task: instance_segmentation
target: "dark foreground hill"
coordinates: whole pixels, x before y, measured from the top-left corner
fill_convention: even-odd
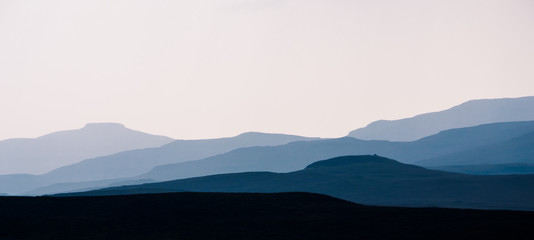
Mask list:
[[[393,160],[378,156],[367,155],[365,156],[351,156],[339,157],[314,163],[302,170],[288,173],[252,172],[216,175],[155,183],[118,187],[72,194],[70,195],[110,195],[140,193],[192,191],[197,192],[261,192],[265,193],[282,192],[310,192],[324,194],[362,204],[389,206],[444,207],[489,209],[534,210],[534,175],[513,175],[483,176],[469,175],[431,170],[412,165],[403,164]]]
[[[532,239],[534,234],[531,230],[534,216],[532,212],[415,208],[374,207],[355,204],[323,195],[304,193],[255,194],[236,193],[232,194],[216,193],[172,193],[164,194],[129,195],[96,197],[0,197],[0,239],[186,239],[362,239]]]

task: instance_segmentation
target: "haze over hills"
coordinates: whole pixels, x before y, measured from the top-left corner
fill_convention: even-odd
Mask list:
[[[118,187],[79,193],[65,194],[59,196],[89,196],[168,192],[181,192],[185,191],[202,192],[256,192],[263,193],[286,192],[308,192],[325,194],[358,203],[375,205],[396,206],[409,206],[426,207],[430,206],[464,208],[534,210],[534,175],[475,176],[431,170],[416,166],[404,164],[383,157],[367,155],[368,156],[344,156],[313,163],[303,170],[287,173],[255,172],[224,174],[155,183]]]
[[[416,162],[417,165],[426,166],[468,165],[493,164],[527,163],[534,164],[534,131],[522,135],[502,142],[501,142],[449,154]]]
[[[151,170],[151,164],[160,163],[166,161],[180,161],[185,159],[179,156],[187,156],[189,149],[194,150],[193,145],[199,144],[198,151],[206,153],[203,149],[217,149],[211,144],[222,140],[215,140],[177,141],[162,147],[153,149],[137,150],[89,160],[40,176],[22,176],[18,175],[0,176],[0,192],[35,194],[47,194],[85,189],[89,190],[99,187],[123,185],[127,181],[133,180],[141,182],[161,181],[226,173],[253,171],[289,172],[298,170],[316,161],[344,155],[378,154],[409,163],[503,142],[530,132],[534,131],[534,121],[528,122],[495,123],[473,127],[447,130],[435,135],[411,142],[365,141],[352,138],[330,139],[313,141],[297,142],[276,146],[252,147],[236,149],[229,152],[197,160],[158,166]],[[259,144],[248,139],[248,144]],[[252,133],[240,136],[253,135],[259,135]],[[296,140],[290,137],[287,141]],[[177,146],[188,146],[181,149]],[[134,171],[129,172],[133,167]]]
[[[251,146],[266,146],[282,144],[295,141],[315,140],[317,138],[309,138],[291,135],[250,132],[233,137],[216,139],[198,140],[177,140],[163,146],[156,148],[150,148],[133,150],[117,153],[112,155],[83,160],[81,162],[59,168],[42,175],[0,175],[0,192],[9,193],[23,193],[39,187],[60,183],[91,181],[96,181],[95,184],[104,182],[109,183],[101,180],[117,179],[133,177],[151,170],[153,167],[164,164],[195,160],[230,151],[237,148]]]
[[[426,168],[431,169],[453,172],[469,174],[476,175],[498,175],[521,174],[534,174],[534,164],[518,163],[511,164],[491,164],[469,165],[461,165],[439,166],[425,166]]]
[[[443,111],[423,114],[408,118],[397,120],[381,120],[370,123],[368,126],[351,131],[348,136],[366,140],[412,141],[435,134],[441,131],[449,129],[467,127],[490,123],[517,121],[527,121],[534,120],[534,95],[529,97],[513,98],[494,99],[472,100]]]
[[[248,171],[258,171],[287,172],[299,170],[316,161],[346,155],[377,154],[388,157],[407,163],[412,163],[423,160],[489,145],[509,140],[517,136],[534,131],[534,121],[525,122],[496,123],[464,128],[447,130],[435,135],[411,142],[368,141],[351,138],[330,139],[315,141],[289,143],[285,145],[269,147],[254,147],[238,149],[227,153],[195,161],[158,166],[151,171],[138,177],[140,179],[168,180],[194,177],[225,173],[234,173]]]
[[[61,131],[45,135],[34,139],[28,138],[9,139],[0,141],[0,174],[12,174],[16,173],[37,174],[41,174],[63,166],[76,163],[85,159],[108,155],[129,150],[155,147],[159,147],[174,140],[164,136],[158,136],[132,130],[127,128],[121,124],[115,123],[90,123],[81,129]]]

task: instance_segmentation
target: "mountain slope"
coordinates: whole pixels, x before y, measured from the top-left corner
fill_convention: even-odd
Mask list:
[[[497,143],[534,131],[534,121],[522,122],[497,123],[450,130],[412,142],[365,141],[352,138],[348,138],[293,142],[285,145],[241,148],[222,154],[216,155],[217,151],[223,151],[243,144],[254,144],[261,145],[261,141],[255,141],[248,136],[258,136],[263,134],[249,133],[233,138],[211,140],[177,141],[160,148],[137,150],[89,160],[57,170],[34,179],[41,185],[31,185],[36,188],[45,187],[40,189],[32,189],[28,187],[17,193],[39,194],[65,192],[76,190],[112,185],[126,179],[109,180],[113,178],[124,178],[131,177],[133,173],[143,174],[134,178],[138,180],[149,179],[160,181],[225,173],[256,171],[286,172],[299,170],[316,161],[344,155],[378,154],[408,163],[433,158]],[[11,184],[15,182],[20,185],[24,180],[10,180],[10,176],[0,176],[0,192],[14,193],[4,183]],[[265,141],[271,137],[280,138],[280,142],[295,140],[304,140],[302,138],[280,135],[264,135]],[[215,155],[204,159],[158,166],[149,171],[155,165],[164,163],[185,161],[194,157],[200,157],[210,154]],[[56,184],[47,188],[43,183]],[[104,185],[103,179],[108,179]]]
[[[259,171],[286,172],[299,170],[316,161],[346,155],[378,154],[396,159],[402,162],[409,163],[463,151],[501,142],[529,132],[534,130],[534,121],[528,122],[517,122],[488,124],[474,127],[448,130],[435,135],[412,142],[367,141],[350,138],[331,139],[305,142],[296,142],[284,145],[271,147],[254,147],[238,149],[227,153],[195,161],[158,166],[149,172],[138,177],[147,179],[162,180],[168,180],[201,176],[223,173],[232,173],[248,171]]]
[[[498,175],[521,174],[534,174],[534,164],[518,163],[511,164],[492,164],[470,165],[462,165],[440,166],[430,166],[426,168],[432,169],[460,173],[476,175]]]
[[[62,167],[45,174],[36,176],[20,175],[0,175],[0,192],[20,194],[37,188],[53,184],[60,183],[92,181],[96,184],[105,182],[110,183],[112,182],[101,180],[119,179],[133,177],[148,171],[154,167],[159,165],[199,159],[213,155],[223,153],[237,148],[249,146],[265,146],[283,144],[294,141],[298,141],[313,140],[313,138],[307,138],[298,136],[279,134],[271,134],[250,132],[233,137],[227,138],[200,140],[177,140],[163,146],[156,148],[139,149],[117,153],[112,155],[83,160],[78,163]],[[91,187],[85,184],[79,185],[85,187]]]
[[[174,140],[168,137],[152,135],[129,129],[120,124],[114,123],[90,123],[81,129],[56,132],[33,139],[9,139],[0,141],[0,174],[26,173],[27,174],[41,174],[62,166],[76,163],[88,158],[92,158],[116,153],[129,150],[155,147],[159,147]]]
[[[363,128],[357,129],[350,132],[348,136],[368,140],[410,141],[414,141],[423,137],[432,135],[447,129],[467,127],[490,123],[517,121],[525,121],[534,120],[534,96],[531,97],[495,99],[473,100],[443,111],[423,114],[414,117],[397,120],[384,120],[376,121]]]
[[[0,239],[200,239],[279,239],[283,240],[298,239],[477,239],[532,239],[534,234],[531,230],[534,214],[530,212],[426,208],[401,208],[365,206],[318,194],[301,193],[254,194],[250,193],[169,193],[97,197],[0,197]]]
[[[505,141],[476,148],[445,155],[416,162],[416,164],[424,166],[435,166],[458,165],[490,164],[528,163],[534,164],[534,131],[506,141]]]
[[[416,206],[420,207],[431,206],[463,208],[534,210],[534,175],[477,176],[452,173],[425,169],[421,167],[403,164],[390,159],[377,156],[345,156],[317,162],[302,170],[288,173],[252,172],[216,175],[164,182],[118,187],[67,195],[85,196],[126,194],[130,193],[155,192],[191,191],[200,192],[261,192],[265,193],[302,191],[325,194],[354,202],[375,205],[398,206]]]

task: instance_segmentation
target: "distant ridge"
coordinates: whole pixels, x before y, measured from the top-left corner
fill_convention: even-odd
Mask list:
[[[129,129],[123,125],[118,123],[88,123],[82,129],[60,131],[51,133],[37,138],[25,138],[9,139],[0,141],[0,174],[26,173],[35,174],[41,174],[59,167],[79,162],[85,159],[108,155],[129,150],[145,148],[158,147],[173,141],[170,137],[153,135]]]
[[[124,124],[118,123],[104,122],[102,123],[87,123],[83,128],[83,129],[87,129],[100,130],[112,130],[117,129],[126,128]]]
[[[520,122],[494,123],[471,127],[447,130],[431,136],[412,142],[396,142],[361,140],[349,137],[334,139],[328,139],[315,141],[295,142],[284,145],[269,147],[253,147],[237,149],[230,152],[195,161],[170,164],[158,166],[138,178],[161,180],[168,180],[202,176],[223,173],[231,173],[253,171],[287,172],[299,170],[316,161],[346,155],[376,154],[397,160],[406,163],[412,163],[487,146],[508,141],[534,131],[534,121]],[[518,148],[526,148],[520,152],[529,152],[532,148],[522,145]],[[501,153],[500,157],[507,158],[506,151]],[[520,160],[513,158],[507,159],[512,162]],[[517,142],[511,141],[512,145]]]
[[[76,163],[58,168],[41,175],[0,175],[0,193],[17,194],[22,194],[40,187],[61,183],[75,183],[54,185],[61,189],[67,186],[78,185],[77,182],[93,182],[79,184],[80,187],[89,188],[94,184],[107,184],[113,182],[108,180],[115,179],[121,182],[130,177],[134,177],[144,173],[159,165],[200,159],[230,151],[237,148],[253,146],[271,146],[283,144],[290,142],[315,140],[318,138],[309,138],[291,135],[253,132],[248,132],[233,137],[213,139],[195,140],[176,140],[159,147],[129,150],[109,155],[86,159]],[[119,125],[105,124],[104,126],[90,125],[86,126],[86,131],[95,127],[107,133],[109,129],[123,128]]]
[[[512,164],[523,163],[534,164],[534,131],[522,135],[502,142],[501,142],[475,148],[428,159],[416,162],[417,165],[428,167],[445,166],[468,165],[495,164]]]
[[[347,136],[365,140],[411,141],[435,134],[441,131],[449,129],[474,126],[489,123],[534,120],[534,95],[529,97],[513,98],[492,99],[472,100],[446,110],[438,112],[427,113],[408,118],[397,120],[381,120],[373,122],[365,127],[351,131]]]
[[[95,189],[95,187],[116,186],[126,185],[129,180],[152,182],[203,176],[216,174],[255,171],[287,172],[300,170],[316,161],[346,155],[378,154],[406,163],[410,163],[507,142],[515,146],[515,151],[501,151],[502,155],[494,155],[512,162],[523,161],[522,158],[515,158],[513,153],[526,153],[532,149],[527,142],[512,140],[534,131],[534,121],[521,122],[494,123],[472,127],[453,129],[412,142],[367,141],[348,137],[337,139],[325,139],[313,141],[299,141],[277,146],[257,146],[240,148],[224,153],[194,161],[180,162],[192,157],[199,157],[199,153],[210,154],[206,151],[220,151],[224,145],[221,141],[229,143],[235,140],[226,139],[197,141],[177,141],[160,148],[130,151],[106,157],[87,160],[87,166],[82,163],[73,165],[33,179],[29,176],[0,176],[0,192],[13,193],[2,183],[9,182],[16,182],[19,190],[27,180],[42,184],[52,178],[66,184],[56,184],[36,189],[27,189],[24,193],[37,195]],[[132,165],[140,172],[155,164],[171,160],[179,163],[160,165],[145,173],[130,179],[118,179],[106,181],[95,181],[103,172],[107,178],[115,176],[123,177],[132,172]],[[505,167],[504,173],[529,173],[520,169]],[[247,139],[247,144],[259,144],[259,142],[251,142],[251,138],[242,138],[250,134],[236,136],[241,140]],[[466,159],[466,164],[470,161],[477,161],[477,159]],[[494,168],[493,173],[499,173],[498,168]],[[129,169],[121,167],[128,165]],[[84,180],[93,182],[79,182]],[[288,136],[279,136],[283,139]]]
[[[422,167],[405,164],[386,158],[374,155],[364,155],[362,156],[344,156],[315,162],[302,170],[286,173],[258,172],[247,172],[215,175],[163,182],[110,188],[86,192],[58,195],[62,196],[85,196],[118,195],[137,193],[178,192],[242,192],[265,193],[288,192],[307,192],[324,194],[362,204],[390,206],[442,207],[492,209],[527,210],[534,211],[534,175],[474,176],[426,169]]]

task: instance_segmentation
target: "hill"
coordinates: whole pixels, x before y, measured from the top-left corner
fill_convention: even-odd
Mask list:
[[[397,120],[384,120],[376,121],[364,127],[350,132],[348,136],[366,140],[412,141],[435,134],[441,131],[449,129],[467,127],[490,123],[534,120],[534,96],[530,97],[476,100],[472,100],[446,110],[437,112],[427,113],[408,118]]]
[[[416,166],[404,164],[383,157],[367,155],[369,156],[351,156],[339,157],[314,163],[302,170],[288,173],[252,172],[216,175],[163,182],[110,188],[80,193],[66,194],[64,196],[77,196],[114,195],[149,192],[168,192],[183,191],[206,192],[259,192],[266,193],[303,191],[324,194],[358,203],[374,205],[395,206],[408,206],[427,207],[431,206],[461,208],[534,210],[534,175],[475,176],[431,170]]]
[[[376,207],[360,205],[322,195],[305,193],[252,194],[250,193],[169,193],[163,194],[130,195],[98,197],[0,197],[0,238],[5,239],[200,239],[379,239],[530,239],[534,236],[530,228],[534,218],[534,213],[530,212],[468,210],[452,209]]]
[[[521,174],[534,174],[534,164],[518,163],[511,164],[492,164],[470,165],[462,165],[440,166],[430,166],[426,168],[445,171],[476,175],[498,175]]]
[[[453,153],[416,162],[416,164],[423,166],[435,166],[458,165],[504,164],[519,163],[527,163],[534,164],[534,131],[514,138],[501,142],[466,150]]]
[[[134,177],[150,170],[156,166],[164,164],[195,160],[222,153],[238,148],[250,146],[266,146],[282,144],[294,141],[301,141],[310,140],[314,139],[297,136],[280,134],[271,134],[250,132],[233,137],[226,138],[199,140],[177,140],[160,147],[156,148],[137,149],[100,157],[84,160],[78,163],[62,167],[42,175],[0,175],[0,192],[20,194],[37,188],[59,183],[87,182],[91,181],[98,186],[104,182],[109,183],[113,181],[102,181],[116,179],[123,182],[123,178]],[[92,186],[84,183],[79,186],[88,187]]]
[[[254,171],[288,172],[299,170],[316,161],[346,155],[380,154],[407,163],[412,163],[491,145],[507,141],[534,131],[534,121],[487,124],[473,127],[453,129],[412,142],[367,141],[351,138],[329,139],[317,140],[293,136],[249,133],[232,138],[208,140],[176,141],[160,148],[136,150],[84,161],[78,164],[65,167],[41,176],[0,176],[0,192],[12,193],[14,189],[26,194],[47,194],[84,189],[88,190],[97,187],[116,186],[126,180],[162,181],[226,173]],[[240,148],[231,151],[232,147],[258,145],[271,138],[279,139],[278,143],[294,140],[302,140],[278,146],[259,146]],[[190,158],[199,158],[210,154],[214,156],[198,160]],[[217,152],[226,150],[231,152],[217,154]],[[258,140],[254,141],[249,136],[256,136]],[[527,150],[532,148],[528,146],[521,146]],[[26,185],[26,181],[34,181]],[[164,163],[179,162],[170,164]]]
[[[534,121],[527,122],[516,122],[488,124],[473,127],[447,130],[435,135],[411,142],[368,141],[351,138],[330,139],[315,141],[289,143],[285,145],[268,147],[254,147],[238,149],[227,153],[200,160],[159,166],[145,174],[138,176],[139,179],[169,180],[225,173],[232,173],[250,171],[260,171],[283,172],[297,171],[316,161],[346,155],[353,155],[376,154],[392,158],[407,163],[411,163],[490,145],[509,140],[534,130]],[[531,149],[528,145],[522,147]]]
[[[81,129],[56,132],[33,139],[27,138],[9,139],[0,141],[0,174],[13,174],[17,173],[32,174],[41,174],[66,165],[77,163],[85,159],[108,155],[129,150],[155,147],[159,147],[173,141],[171,138],[153,135],[129,129],[120,124],[114,123],[90,123]]]

